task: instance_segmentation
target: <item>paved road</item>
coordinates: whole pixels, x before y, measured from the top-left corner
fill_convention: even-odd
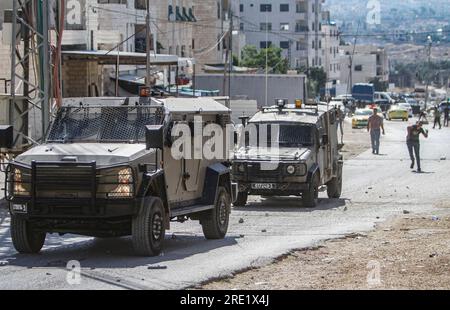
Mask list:
[[[196,222],[174,225],[168,234],[164,254],[154,258],[141,258],[130,255],[132,246],[129,238],[102,240],[73,236],[49,236],[43,254],[33,256],[17,255],[12,248],[8,227],[9,220],[5,211],[0,211],[0,289],[178,289],[193,286],[209,279],[230,274],[236,271],[268,263],[274,258],[295,249],[312,246],[323,240],[341,237],[350,233],[367,231],[373,228],[374,224],[391,216],[402,214],[404,209],[414,213],[431,213],[445,210],[443,203],[448,199],[450,163],[450,129],[430,131],[430,139],[422,143],[423,174],[414,173],[409,168],[410,163],[405,145],[406,122],[387,123],[387,135],[382,139],[381,156],[375,156],[368,151],[345,163],[343,198],[338,200],[327,200],[322,192],[319,206],[315,209],[302,208],[297,198],[285,198],[263,199],[253,196],[249,206],[232,210],[230,233],[224,241],[206,241],[202,236],[200,227]],[[81,285],[68,285],[66,263],[71,260],[79,260],[82,267]],[[446,156],[449,160],[440,160]],[[239,224],[241,218],[245,223]]]

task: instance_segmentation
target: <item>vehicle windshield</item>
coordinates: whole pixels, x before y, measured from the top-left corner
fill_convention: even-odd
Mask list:
[[[138,143],[145,142],[145,125],[157,125],[163,123],[163,110],[159,107],[137,106],[130,107],[126,106],[115,106],[113,107],[63,107],[59,110],[55,119],[52,123],[47,138],[47,142],[57,142],[61,143],[82,142],[111,143],[115,142]]]
[[[266,146],[270,147],[271,146],[278,142],[279,147],[293,147],[310,146],[314,145],[314,129],[315,127],[309,124],[271,124],[260,123],[254,124],[256,127],[257,139],[250,139],[249,146],[257,146],[261,147]],[[267,135],[267,142],[261,140],[264,138],[264,131]]]
[[[355,115],[360,116],[369,116],[373,114],[373,110],[356,110],[355,113]]]

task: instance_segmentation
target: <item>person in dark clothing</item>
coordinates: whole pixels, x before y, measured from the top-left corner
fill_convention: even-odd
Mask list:
[[[449,127],[449,118],[450,108],[448,104],[447,104],[444,109],[444,125],[445,127]]]
[[[417,124],[407,128],[407,145],[410,157],[412,162],[411,165],[411,169],[413,169],[416,161],[417,161],[417,172],[422,172],[421,168],[420,155],[420,143],[419,138],[421,134],[426,138],[428,138],[428,131],[422,128],[423,124],[422,122],[417,122]]]
[[[442,129],[441,122],[441,112],[439,108],[439,107],[436,106],[434,110],[435,110],[434,113],[434,124],[433,129],[435,129],[436,125],[439,125],[439,129]]]

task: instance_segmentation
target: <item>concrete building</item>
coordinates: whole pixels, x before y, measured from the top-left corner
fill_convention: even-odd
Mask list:
[[[389,61],[386,49],[371,45],[357,45],[355,49],[350,45],[347,46],[341,47],[342,53],[340,58],[341,68],[341,82],[353,85],[357,83],[367,83],[376,78],[383,82],[389,82]],[[353,54],[353,59],[351,69],[350,65]]]
[[[291,68],[314,67],[323,67],[325,64],[322,31],[322,5],[325,0],[236,0],[233,5],[233,13],[238,16],[234,29],[238,32],[245,34],[245,44],[263,48],[270,45],[278,46],[284,50],[283,54],[289,61]]]
[[[204,65],[211,64],[223,64],[225,55],[224,43],[226,40],[225,33],[229,28],[229,21],[228,10],[229,0],[193,0],[197,22],[194,26],[193,39],[194,58],[196,59],[196,66],[197,70],[202,70]]]
[[[328,19],[323,21],[322,28],[324,41],[323,50],[325,55],[324,59],[325,59],[324,69],[327,74],[327,80],[333,84],[338,84],[341,77],[341,73],[340,65],[341,67],[339,49],[340,41],[339,30],[336,24]]]

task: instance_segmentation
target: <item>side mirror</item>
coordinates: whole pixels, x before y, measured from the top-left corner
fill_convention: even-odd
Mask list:
[[[323,135],[322,138],[322,146],[324,146],[328,144],[329,142],[328,135]]]
[[[12,148],[14,143],[13,126],[9,125],[0,125],[0,148],[5,148],[9,149]]]
[[[146,148],[147,150],[152,149],[163,149],[164,145],[164,126],[162,125],[149,125],[145,127]]]

